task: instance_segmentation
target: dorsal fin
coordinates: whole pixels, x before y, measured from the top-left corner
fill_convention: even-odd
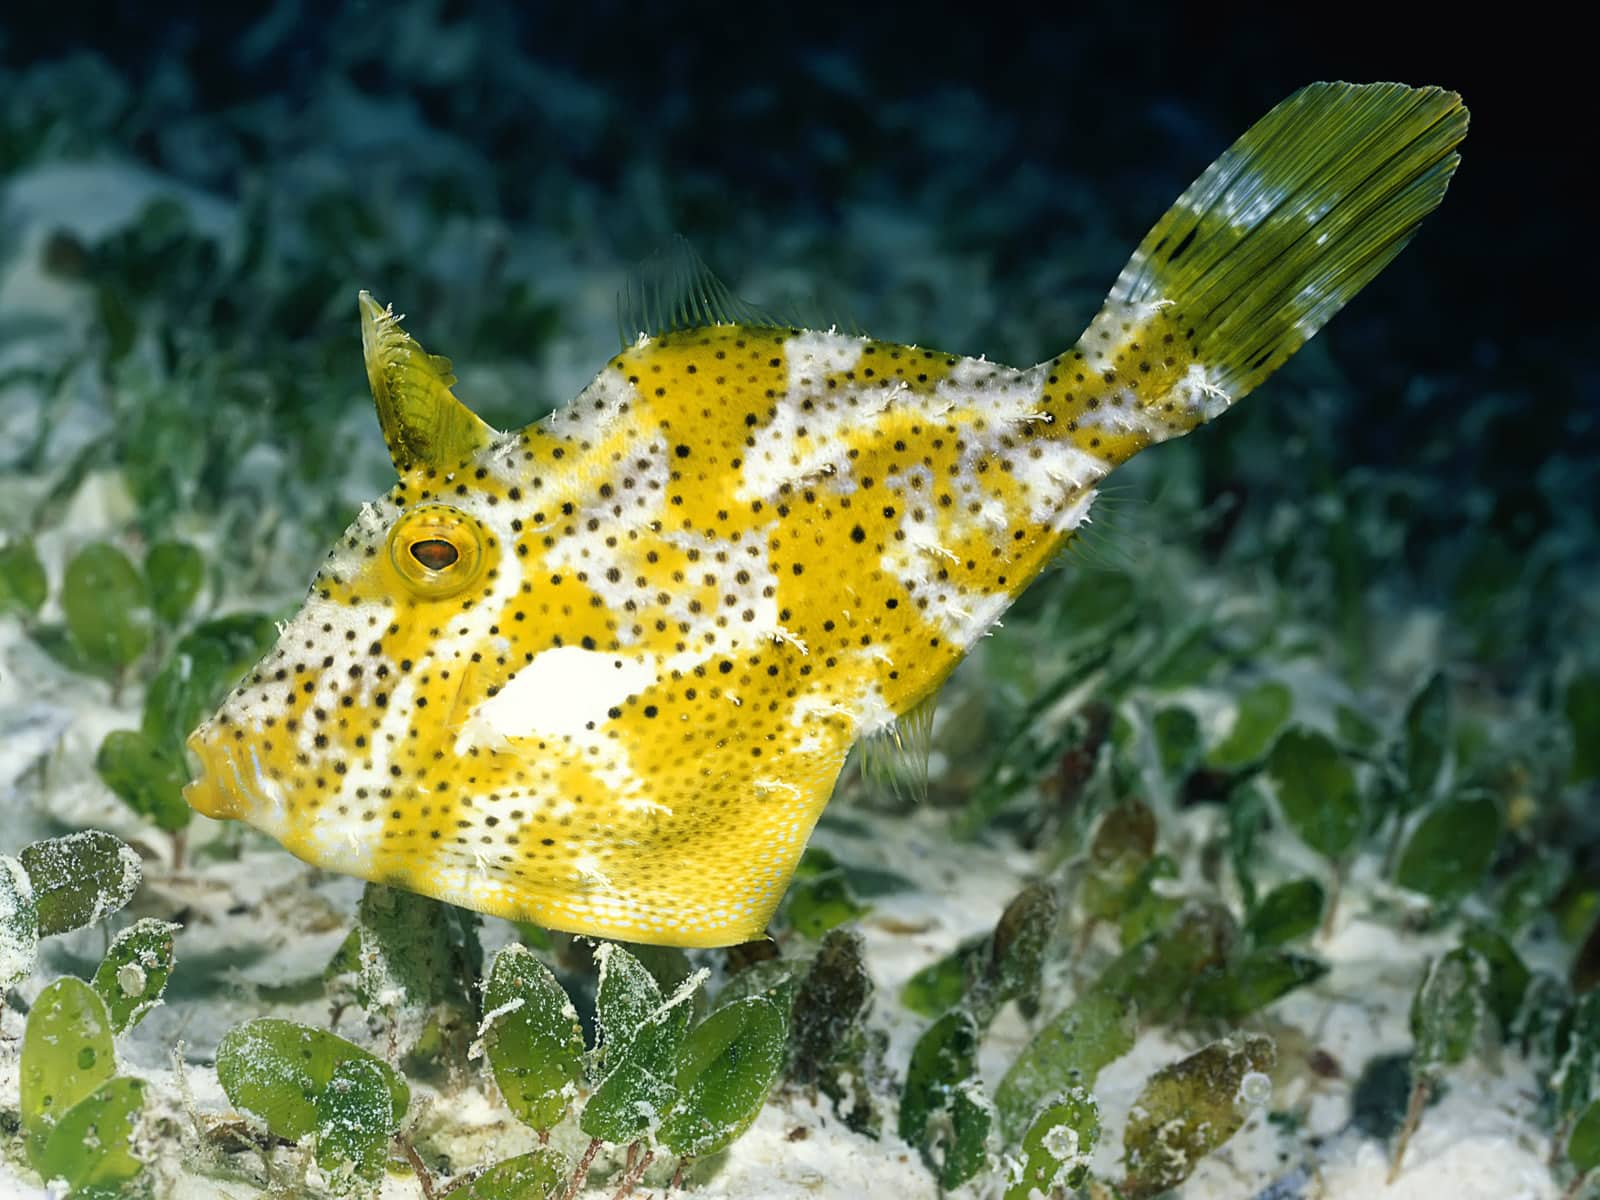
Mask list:
[[[641,335],[653,337],[663,333],[720,325],[740,325],[762,327],[781,327],[770,315],[736,296],[708,267],[685,238],[679,235],[668,246],[641,262],[618,296],[618,333],[624,349],[634,344]]]
[[[1137,494],[1131,487],[1108,484],[1096,489],[1093,504],[1051,560],[1047,569],[1071,566],[1096,571],[1131,573],[1148,561],[1159,540],[1161,515],[1153,506],[1151,498]]]
[[[364,290],[359,295],[363,349],[366,368],[383,435],[397,469],[402,475],[418,465],[451,468],[491,443],[496,432],[467,408],[451,391],[455,381],[449,358],[428,354],[401,326],[392,309],[382,307]]]
[[[868,331],[855,315],[846,290],[827,280],[822,280],[767,309],[780,327],[815,330],[827,330],[855,337],[867,337]]]

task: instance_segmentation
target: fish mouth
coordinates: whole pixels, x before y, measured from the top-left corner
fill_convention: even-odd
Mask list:
[[[209,722],[196,729],[186,740],[186,747],[200,762],[200,770],[194,779],[183,787],[182,794],[187,803],[197,812],[217,820],[241,819],[260,799],[246,783],[246,778],[230,749],[218,742]]]

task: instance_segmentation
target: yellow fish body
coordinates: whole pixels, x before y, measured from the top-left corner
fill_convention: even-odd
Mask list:
[[[570,405],[520,432],[495,433],[454,397],[447,361],[429,356],[364,293],[360,309],[369,378],[400,482],[359,515],[332,552],[278,644],[189,742],[203,769],[185,795],[202,814],[251,822],[309,862],[498,915],[579,933],[684,946],[733,944],[762,934],[852,744],[921,706],[1079,526],[1104,476],[1133,455],[1217,415],[1261,382],[1390,260],[1444,193],[1467,122],[1458,96],[1435,89],[1318,84],[1296,93],[1244,135],[1178,201],[1140,245],[1083,338],[1064,354],[1028,370],[827,331],[722,323],[714,292],[698,296],[699,328],[680,320],[618,354]]]

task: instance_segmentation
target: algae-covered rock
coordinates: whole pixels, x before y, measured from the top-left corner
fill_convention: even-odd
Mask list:
[[[1271,1091],[1267,1076],[1277,1059],[1272,1039],[1256,1035],[1240,1035],[1209,1044],[1194,1054],[1162,1069],[1149,1079],[1132,1108],[1124,1135],[1127,1175],[1122,1191],[1131,1200],[1152,1197],[1186,1180],[1201,1159],[1229,1140]]]
[[[865,1025],[876,989],[865,962],[864,943],[860,933],[848,927],[829,931],[796,991],[790,1025],[791,1076],[796,1082],[817,1086],[840,1108],[847,1094],[852,1104],[842,1112],[845,1122],[858,1131],[875,1133],[879,1119],[868,1085],[879,1050],[877,1039]]]
[[[1054,933],[1060,910],[1060,900],[1054,888],[1037,880],[1026,886],[1006,905],[989,941],[989,956],[982,980],[986,986],[980,1007],[985,1015],[1007,1001],[1016,1000],[1026,1014],[1037,1007],[1045,954]]]
[[[394,1039],[404,1054],[435,1044],[446,1029],[466,1042],[474,1023],[470,993],[482,969],[482,951],[476,930],[480,920],[475,913],[410,892],[370,883],[364,888],[357,918],[359,966],[356,981],[357,1000],[370,1012],[383,1015],[392,1025]]]
[[[1102,817],[1090,842],[1087,869],[1078,900],[1079,906],[1091,917],[1113,920],[1121,914],[1126,894],[1154,853],[1157,831],[1155,815],[1144,801],[1134,795],[1124,799]]]
[[[798,990],[793,1019],[792,1040],[797,1078],[811,1082],[825,1075],[869,1009],[875,989],[865,965],[863,944],[860,935],[844,929],[830,932]]]

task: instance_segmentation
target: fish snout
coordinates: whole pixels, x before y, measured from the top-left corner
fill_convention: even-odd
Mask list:
[[[205,722],[186,739],[186,747],[201,763],[198,775],[182,789],[183,797],[192,808],[204,815],[218,820],[243,818],[252,800],[245,788],[244,777],[232,753],[222,742],[212,722]]]

